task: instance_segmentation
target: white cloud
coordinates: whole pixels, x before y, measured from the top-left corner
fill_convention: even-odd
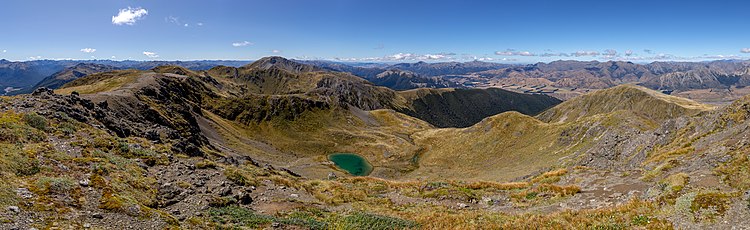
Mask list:
[[[2,53],[7,53],[7,50],[2,50]]]
[[[112,17],[112,23],[115,25],[134,25],[136,21],[141,19],[148,14],[147,10],[139,7],[137,8],[133,8],[129,7],[126,9],[120,9],[118,15]]]
[[[507,56],[536,56],[536,55],[528,51],[517,51],[513,49],[507,49],[504,51],[496,51],[495,53],[496,55]]]
[[[156,53],[147,51],[144,51],[143,54],[148,57],[151,58],[157,58],[160,56]]]
[[[184,27],[189,27],[189,24],[185,23],[187,24],[184,24]]]
[[[274,49],[273,51],[272,49],[272,53],[281,53],[281,51],[279,50]]]
[[[476,61],[493,61],[496,59],[489,57],[475,57],[477,56],[473,57],[473,60]],[[500,60],[507,61],[507,58],[501,58],[503,59],[498,59]]]
[[[409,53],[396,53],[398,54],[391,55],[386,58],[388,58],[392,60],[403,60],[412,58],[416,55]]]
[[[201,22],[196,23],[197,26],[201,26],[205,25]]]
[[[626,50],[625,53],[626,56],[632,56],[634,52],[631,50]]]
[[[246,41],[242,41],[240,42],[236,42],[232,43],[232,46],[237,47],[242,47],[252,45],[254,45],[254,43]]]
[[[750,53],[750,48],[744,48],[739,51],[742,53]]]
[[[92,53],[96,52],[96,49],[92,48],[84,48],[80,50],[81,52],[88,53]]]
[[[111,59],[116,59],[116,56],[111,56]]]
[[[383,61],[422,61],[445,60],[453,60],[454,53],[447,53],[425,54],[401,53],[397,53],[395,54],[382,57],[376,57],[354,58],[334,58],[334,60],[343,61],[376,61],[374,62]]]
[[[438,60],[446,58],[448,56],[441,54],[427,54],[422,56],[423,59],[432,60]]]
[[[39,60],[43,57],[39,56],[31,56],[33,57],[29,57],[28,59],[33,60]]]

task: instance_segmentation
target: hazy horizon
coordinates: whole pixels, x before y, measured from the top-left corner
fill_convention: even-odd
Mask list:
[[[638,64],[647,64],[657,62],[669,62],[678,63],[682,62],[689,63],[710,62],[721,61],[750,61],[750,57],[746,59],[723,59],[701,60],[660,60],[644,61],[622,60],[588,60],[560,59],[547,61],[527,62],[506,62],[494,60],[415,60],[393,61],[350,61],[342,60],[320,59],[299,59],[291,57],[287,57],[278,55],[270,55],[268,56],[264,56],[257,59],[204,59],[174,60],[134,60],[126,59],[122,60],[106,59],[47,59],[25,60],[12,60],[1,58],[0,59],[12,62],[54,61],[64,61],[79,62],[83,63],[88,62],[106,61],[121,62],[220,62],[224,61],[229,62],[246,62],[250,63],[266,57],[274,57],[276,56],[291,60],[302,61],[320,61],[349,64],[386,64],[417,63],[421,62],[428,63],[443,63],[456,62],[460,63],[475,62],[481,62],[505,64],[518,65],[524,65],[540,63],[564,62],[569,61],[592,62],[604,62],[615,61],[630,62]]]

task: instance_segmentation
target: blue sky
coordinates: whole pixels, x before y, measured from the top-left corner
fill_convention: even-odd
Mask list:
[[[301,59],[318,59],[365,62],[464,61],[479,60],[514,63],[560,60],[628,60],[641,62],[663,60],[690,61],[750,58],[750,1],[466,1],[436,1],[284,0],[242,1],[216,0],[212,1],[126,0],[2,0],[0,4],[0,58],[12,60],[51,59],[180,60],[219,59],[251,60],[272,55]]]

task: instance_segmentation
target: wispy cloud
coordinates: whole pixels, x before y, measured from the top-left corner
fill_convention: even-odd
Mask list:
[[[27,59],[32,60],[39,60],[43,58],[40,56],[32,56]]]
[[[129,7],[125,9],[120,9],[117,15],[112,17],[112,23],[115,25],[135,25],[136,21],[141,19],[148,14],[147,10],[139,7],[135,8]]]
[[[177,25],[177,26],[188,27],[191,25],[188,23],[184,23],[178,18],[180,17],[176,17],[169,15],[171,16],[166,17],[165,20],[166,22]],[[201,24],[198,26],[202,26],[202,23],[198,23]]]
[[[182,25],[182,23],[180,23],[180,21],[178,17],[176,17],[169,15],[171,16],[166,17],[165,20],[166,22],[171,23],[177,25]]]
[[[283,52],[281,50],[277,50],[275,49],[271,51],[272,53],[277,54]]]
[[[705,55],[697,57],[699,59],[739,59],[743,57],[736,55],[725,55],[717,54],[715,55]]]
[[[606,50],[605,50],[603,54],[604,58],[613,58],[618,56],[618,52],[616,50],[612,49],[608,49]]]
[[[384,49],[384,45],[382,44],[378,44],[377,46],[372,49],[378,49],[376,50],[383,49]]]
[[[199,22],[195,24],[198,26],[202,26],[205,24],[201,22]]]
[[[567,53],[558,52],[560,53],[551,53],[547,52],[549,53],[544,53],[537,56],[544,57],[568,57],[571,55]]]
[[[2,53],[7,53],[7,50],[2,50]]]
[[[160,56],[156,53],[147,51],[144,51],[143,54],[144,55],[150,58],[157,58]]]
[[[574,53],[571,54],[576,57],[591,56],[598,56],[600,53],[596,51],[578,51]]]
[[[438,53],[436,54],[447,56],[454,56],[458,54],[451,52],[440,52],[442,53]]]
[[[92,48],[84,48],[80,50],[81,52],[88,53],[92,53],[96,52],[96,49]]]
[[[240,42],[236,42],[232,43],[232,46],[237,47],[242,47],[252,45],[254,45],[254,43],[246,41],[242,41]]]
[[[739,51],[742,53],[750,53],[750,48],[744,48]]]
[[[620,56],[609,60],[626,61],[693,61],[716,60],[739,59],[743,57],[736,55],[723,55],[719,54],[713,55],[706,54],[698,56],[681,56],[665,53],[656,54],[640,56],[633,55],[629,56]]]
[[[633,61],[685,61],[708,60],[735,59],[740,59],[743,57],[736,55],[710,55],[706,54],[698,56],[680,56],[664,53],[656,53],[652,50],[648,49],[644,49],[643,51],[645,55],[640,56],[631,50],[626,50],[623,54],[614,49],[607,49],[602,51],[584,50],[569,53],[561,52],[552,52],[552,50],[547,49],[544,53],[538,54],[527,51],[519,51],[512,49],[505,49],[507,50],[494,52],[496,55],[505,56],[523,56],[546,57],[579,57],[577,58],[591,57],[600,60]],[[739,50],[743,53],[750,53],[750,48]]]

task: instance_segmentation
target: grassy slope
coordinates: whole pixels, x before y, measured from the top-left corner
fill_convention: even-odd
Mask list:
[[[547,123],[541,120],[515,112],[507,112],[488,118],[473,126],[461,129],[438,129],[421,132],[413,136],[417,144],[425,149],[420,158],[420,168],[408,176],[418,178],[441,178],[499,180],[504,181],[528,175],[551,167],[574,162],[585,153],[596,146],[597,139],[609,132],[620,132],[624,130],[635,130],[635,132],[645,132],[659,128],[656,118],[664,119],[693,114],[710,108],[693,102],[688,103],[682,100],[653,94],[646,89],[626,86],[603,90],[587,96],[571,100],[549,110],[538,117],[558,122]],[[670,112],[666,113],[658,109],[645,109],[647,103],[651,104],[658,103],[657,108],[668,108]],[[592,102],[609,103],[581,109]],[[643,102],[643,105],[624,105],[633,102]],[[567,114],[571,119],[560,119],[561,114]],[[626,99],[627,103],[616,102],[619,99]],[[619,95],[623,97],[611,99],[612,95]],[[563,112],[573,108],[573,112]],[[582,114],[577,117],[571,114]],[[646,147],[641,145],[635,149]]]
[[[121,71],[116,71],[89,75],[75,80],[64,85],[56,91],[59,94],[69,94],[73,92],[77,92],[81,94],[92,94],[102,92],[111,91],[127,84],[135,81],[140,75],[144,73],[143,71],[131,70],[119,70]]]
[[[712,110],[711,106],[706,105],[687,99],[666,95],[643,87],[632,85],[621,85],[606,90],[602,90],[589,94],[583,95],[573,100],[569,100],[542,113],[537,116],[540,120],[548,122],[559,122],[574,121],[583,117],[619,110],[629,110],[646,116],[655,120],[663,120],[669,118],[678,117],[684,115],[693,115],[702,111]]]

